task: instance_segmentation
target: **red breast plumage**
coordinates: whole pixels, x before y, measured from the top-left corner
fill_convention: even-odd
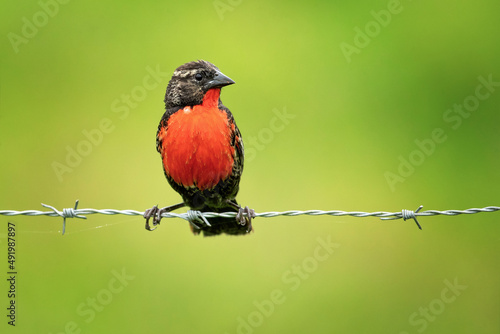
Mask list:
[[[166,127],[160,129],[158,136],[162,143],[161,152],[165,173],[171,177],[175,182],[186,187],[196,186],[201,191],[212,188],[231,174],[234,162],[235,147],[230,145],[231,141],[231,136],[235,131],[234,123],[230,125],[226,112],[218,108],[218,102],[221,88],[213,88],[206,92],[201,105],[189,106],[180,109],[169,117]]]

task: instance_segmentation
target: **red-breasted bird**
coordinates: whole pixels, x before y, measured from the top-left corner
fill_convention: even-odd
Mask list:
[[[235,83],[214,65],[204,60],[199,60],[183,64],[175,70],[166,90],[165,103],[166,111],[161,119],[156,136],[156,147],[162,158],[164,173],[171,187],[182,196],[184,202],[160,209],[156,206],[143,213],[146,220],[146,229],[152,230],[148,220],[153,216],[153,226],[159,224],[162,212],[168,212],[186,206],[202,212],[238,212],[236,218],[207,218],[209,225],[200,225],[192,223],[191,229],[196,235],[203,231],[204,235],[233,234],[245,234],[252,231],[251,220],[255,212],[247,207],[241,209],[235,198],[238,192],[244,163],[244,149],[241,134],[229,109],[223,105],[220,99],[221,88]]]

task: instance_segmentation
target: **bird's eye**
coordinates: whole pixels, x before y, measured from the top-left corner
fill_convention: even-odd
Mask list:
[[[195,76],[194,76],[197,81],[201,81],[203,77],[201,73],[196,73]]]

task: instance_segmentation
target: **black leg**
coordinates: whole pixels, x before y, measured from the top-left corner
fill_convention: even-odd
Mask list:
[[[160,209],[159,210],[157,205],[145,211],[143,216],[146,220],[145,226],[146,230],[151,231],[155,230],[157,225],[159,224],[162,218],[161,215],[165,212],[169,212],[185,206],[185,203],[180,203],[178,204],[166,207]],[[153,227],[152,229],[149,223],[149,220],[152,216],[153,218]]]

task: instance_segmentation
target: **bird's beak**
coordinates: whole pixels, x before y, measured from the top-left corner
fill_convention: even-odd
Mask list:
[[[224,86],[230,85],[235,83],[234,81],[222,73],[218,71],[217,71],[214,78],[206,83],[206,89],[216,88],[220,88]]]

